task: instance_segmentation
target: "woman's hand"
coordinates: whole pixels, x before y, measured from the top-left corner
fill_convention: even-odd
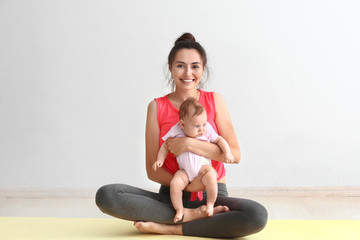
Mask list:
[[[185,137],[181,137],[183,138],[170,138],[164,143],[167,150],[168,150],[176,157],[181,154],[187,151],[188,151],[188,147],[190,143],[189,138]]]

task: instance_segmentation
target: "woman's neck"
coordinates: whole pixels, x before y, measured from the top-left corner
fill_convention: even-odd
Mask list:
[[[192,97],[196,99],[197,100],[199,100],[200,95],[200,91],[196,89],[192,89],[194,90],[190,90],[184,91],[176,90],[171,94],[174,100],[181,103],[182,102],[186,100],[187,98]]]

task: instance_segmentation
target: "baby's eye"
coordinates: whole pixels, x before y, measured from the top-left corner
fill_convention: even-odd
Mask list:
[[[200,126],[198,125],[193,126],[196,128],[197,128]]]
[[[207,124],[203,124],[203,127],[207,126],[205,125]]]

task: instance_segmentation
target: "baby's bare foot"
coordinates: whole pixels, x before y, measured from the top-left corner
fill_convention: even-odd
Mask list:
[[[206,210],[207,214],[209,217],[213,216],[214,212],[214,204],[212,203],[207,203]]]
[[[180,209],[176,211],[176,214],[174,218],[174,223],[178,222],[178,221],[182,220],[182,219],[184,215],[184,209]]]

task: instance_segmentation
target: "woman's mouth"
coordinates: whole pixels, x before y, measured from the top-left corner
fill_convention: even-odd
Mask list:
[[[196,80],[193,79],[182,79],[183,82],[187,83],[191,83]]]

